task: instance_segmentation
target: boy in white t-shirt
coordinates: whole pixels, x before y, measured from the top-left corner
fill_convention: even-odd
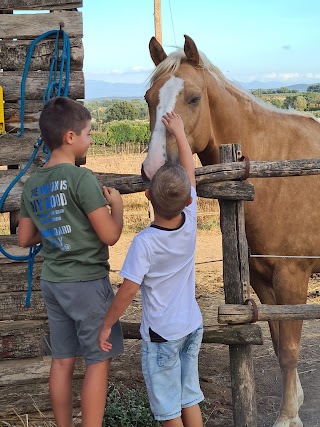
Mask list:
[[[183,121],[178,114],[171,112],[164,115],[162,120],[168,131],[175,137],[178,148],[180,165],[167,163],[158,170],[152,179],[146,195],[153,205],[155,220],[146,228],[136,235],[132,242],[120,273],[124,280],[105,317],[98,339],[100,349],[109,352],[113,345],[109,340],[111,328],[131,303],[140,286],[142,295],[142,321],[140,329],[142,340],[142,369],[152,411],[156,420],[162,421],[165,427],[202,427],[202,418],[199,404],[204,398],[199,384],[198,367],[198,355],[203,335],[202,316],[195,297],[195,265],[194,261],[196,238],[196,193],[195,168],[191,150],[185,135]]]

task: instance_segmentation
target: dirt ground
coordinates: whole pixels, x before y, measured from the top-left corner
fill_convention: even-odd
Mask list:
[[[203,409],[205,416],[205,425],[209,427],[233,427],[231,399],[228,346],[212,344],[203,344],[200,353],[200,375],[201,385],[206,398],[206,402]],[[197,236],[196,271],[197,299],[202,311],[205,326],[217,324],[217,306],[223,302],[221,236],[219,231],[200,231]],[[281,399],[281,376],[277,361],[273,352],[267,323],[261,323],[265,343],[261,346],[253,346],[256,386],[256,396],[258,412],[258,427],[271,427],[276,418]],[[298,369],[305,396],[305,402],[300,410],[300,415],[305,427],[315,427],[320,426],[320,347],[319,320],[304,322],[302,345],[302,350]],[[140,369],[140,341],[132,340],[126,340],[126,353],[114,361],[111,376],[111,381],[120,381],[129,386],[144,387],[143,380]],[[125,233],[114,247],[110,248],[111,271],[111,280],[116,290],[121,282],[119,272],[127,249],[135,233]],[[138,295],[133,304],[123,318],[123,320],[140,321],[140,296]],[[320,282],[315,279],[310,281],[309,294],[309,303],[320,303]]]

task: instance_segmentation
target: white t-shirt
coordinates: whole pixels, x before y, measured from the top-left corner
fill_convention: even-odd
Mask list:
[[[184,222],[179,228],[172,230],[165,229],[152,224],[136,235],[132,242],[120,273],[122,277],[141,285],[142,301],[142,319],[140,331],[143,340],[150,341],[149,328],[167,340],[175,340],[184,337],[200,326],[202,322],[202,316],[195,297],[195,265],[194,260],[196,240],[196,189],[191,186],[192,203],[183,210]]]

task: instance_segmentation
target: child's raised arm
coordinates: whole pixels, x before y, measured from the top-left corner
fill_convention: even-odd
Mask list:
[[[186,137],[184,129],[184,125],[182,119],[179,114],[177,114],[174,112],[168,112],[163,116],[162,121],[166,127],[167,131],[175,137],[178,148],[180,164],[184,167],[189,177],[191,185],[196,188],[195,169],[193,157],[192,152]]]

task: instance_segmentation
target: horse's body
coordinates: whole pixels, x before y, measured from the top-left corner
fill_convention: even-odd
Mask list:
[[[186,134],[193,152],[197,153],[203,165],[219,162],[219,145],[237,143],[242,145],[242,154],[255,161],[311,158],[320,157],[320,123],[310,117],[297,113],[280,110],[264,104],[230,82],[203,55],[199,55],[196,45],[187,35],[184,50],[174,52],[167,57],[160,44],[152,37],[149,47],[152,59],[157,67],[151,79],[151,86],[146,95],[150,113],[151,137],[148,156],[143,165],[144,171],[150,179],[166,158],[172,161],[177,161],[177,151],[175,143],[165,132],[161,117],[167,111],[175,110],[184,120]],[[257,179],[252,181],[255,187],[255,197],[253,202],[247,202],[245,206],[246,232],[251,254],[293,255],[300,256],[320,256],[320,199],[318,195],[320,180],[318,176]],[[314,272],[320,272],[320,259],[302,258],[250,258],[250,282],[263,304],[297,304],[306,303],[309,276]],[[273,427],[302,427],[298,412],[303,400],[303,393],[297,371],[302,325],[301,321],[269,322],[274,348],[281,367],[283,383],[283,395],[279,415]]]

